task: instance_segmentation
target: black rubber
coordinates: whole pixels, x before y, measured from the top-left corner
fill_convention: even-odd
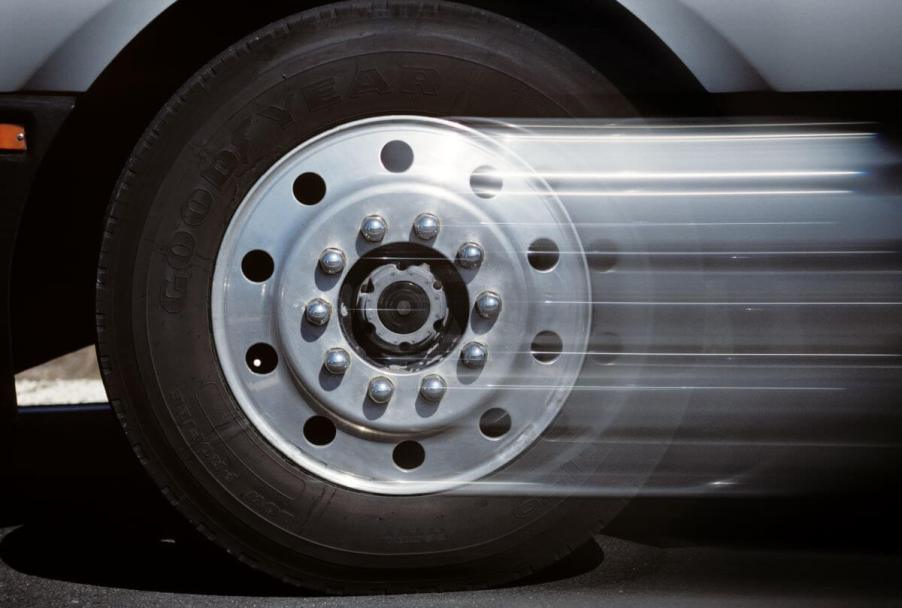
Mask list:
[[[599,74],[566,49],[534,31],[490,13],[446,2],[388,2],[335,3],[279,21],[230,47],[201,70],[173,96],[146,131],[122,173],[108,211],[97,280],[97,328],[101,367],[108,393],[136,453],[168,498],[205,534],[240,559],[282,579],[327,592],[393,591],[479,587],[513,580],[548,566],[580,544],[621,504],[560,497],[435,495],[410,497],[377,496],[351,491],[314,477],[284,458],[257,433],[232,397],[219,369],[210,328],[209,304],[214,260],[228,221],[249,188],[279,157],[316,134],[350,120],[381,114],[512,116],[624,115],[632,112],[623,97]],[[561,460],[544,441],[538,443],[505,469],[504,474],[535,479],[601,467],[605,459],[591,441]],[[565,422],[567,405],[549,432]]]

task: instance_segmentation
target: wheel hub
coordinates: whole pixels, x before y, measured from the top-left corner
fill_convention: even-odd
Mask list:
[[[495,142],[457,124],[426,118],[397,117],[365,120],[345,125],[304,144],[282,158],[249,192],[232,219],[217,257],[212,296],[212,321],[217,352],[229,386],[249,419],[272,444],[301,466],[333,482],[363,491],[397,494],[433,492],[485,476],[510,461],[537,438],[557,414],[580,373],[590,324],[590,286],[581,244],[561,204],[522,162]],[[314,172],[326,185],[322,199],[312,203],[292,195],[297,180]],[[252,253],[262,251],[273,260],[271,277],[248,276],[241,264]],[[552,242],[561,254],[552,264],[533,265],[527,252],[539,241]],[[305,437],[303,428],[312,418],[336,428],[335,438],[325,445]],[[251,347],[272,350],[275,364],[256,368],[247,363]],[[556,336],[557,352],[536,354],[531,345],[538,334]],[[402,169],[387,165],[387,148],[402,149],[414,160]],[[511,422],[500,434],[483,425],[488,412],[502,412]],[[423,460],[397,459],[412,443]],[[491,189],[473,179],[490,174]]]
[[[393,243],[368,251],[356,261],[344,279],[339,293],[341,326],[346,340],[361,356],[374,366],[395,371],[418,371],[437,363],[451,352],[465,331],[469,314],[469,302],[466,284],[452,262],[444,258],[440,252],[426,246],[408,243]]]
[[[417,354],[436,342],[445,328],[448,316],[448,308],[442,284],[433,274],[425,264],[402,268],[397,264],[389,264],[380,267],[369,276],[363,288],[359,291],[357,301],[359,314],[381,348],[396,354]]]

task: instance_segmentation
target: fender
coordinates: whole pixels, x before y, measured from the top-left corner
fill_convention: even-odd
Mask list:
[[[176,0],[80,0],[73,2],[54,0],[7,0],[3,9],[4,35],[0,37],[0,57],[5,58],[0,68],[0,91],[58,91],[85,92],[101,73],[136,35]]]
[[[665,43],[709,93],[772,90],[783,92],[902,89],[902,41],[896,34],[896,26],[902,19],[902,4],[894,0],[862,0],[852,3],[841,0],[751,0],[747,2],[724,2],[720,0],[617,0]],[[0,55],[6,59],[0,70],[0,91],[85,91],[135,36],[178,0],[82,0],[73,3],[56,0],[8,0],[3,19],[9,24],[0,40]]]
[[[686,66],[710,93],[724,93],[767,90],[785,92],[902,90],[902,39],[898,35],[898,27],[902,20],[902,3],[895,0],[716,0],[618,0],[656,34]]]
[[[174,4],[185,5],[193,0],[80,0],[76,3],[57,0],[8,0],[3,10],[4,19],[8,25],[0,39],[0,56],[6,59],[0,66],[0,92],[65,92],[82,93],[89,90],[96,80],[136,36]],[[709,28],[696,19],[690,32],[704,42],[693,47],[695,52],[733,60],[719,69],[730,90],[760,89],[761,82],[747,63]],[[609,0],[591,0],[583,4],[597,16],[605,4],[624,3],[640,20],[671,33],[670,19],[683,24],[692,20],[692,12],[682,5],[652,2],[650,6],[642,6],[641,1]],[[302,10],[325,2],[297,0],[295,10]],[[695,65],[706,75],[711,71],[711,66],[696,61]],[[469,3],[493,10],[492,3],[476,0]],[[516,6],[498,12],[516,18]],[[691,61],[695,56],[690,51],[687,56]],[[742,75],[730,78],[730,74]]]

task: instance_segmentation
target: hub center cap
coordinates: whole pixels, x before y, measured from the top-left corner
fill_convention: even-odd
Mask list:
[[[445,329],[448,316],[448,308],[442,283],[436,278],[425,264],[410,266],[403,269],[393,263],[379,268],[370,275],[357,296],[358,314],[362,315],[368,329],[373,332],[375,341],[388,352],[410,353],[424,349],[437,341],[440,333]]]

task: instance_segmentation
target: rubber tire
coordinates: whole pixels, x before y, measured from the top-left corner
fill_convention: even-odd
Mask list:
[[[354,2],[325,6],[276,22],[230,47],[193,76],[161,110],[136,147],[121,176],[108,211],[97,280],[98,351],[108,395],[136,453],[166,495],[202,532],[240,559],[286,581],[329,592],[398,591],[478,587],[511,581],[551,564],[585,541],[620,504],[609,505],[561,497],[375,496],[341,488],[314,477],[283,457],[256,432],[232,397],[220,371],[211,334],[209,309],[213,264],[227,222],[249,188],[279,157],[309,138],[343,122],[379,114],[519,116],[630,115],[630,106],[606,79],[562,46],[520,24],[480,10],[442,2]],[[526,475],[549,458],[536,446],[512,464]],[[599,467],[598,454],[579,453],[571,467]]]

